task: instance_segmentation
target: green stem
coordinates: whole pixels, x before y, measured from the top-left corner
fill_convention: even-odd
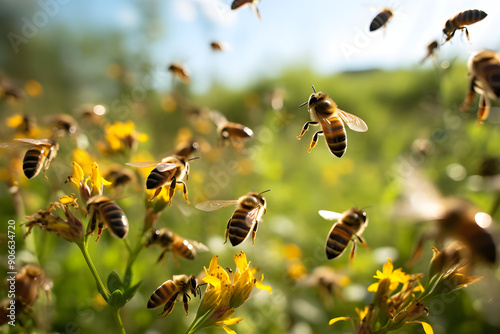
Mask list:
[[[98,273],[88,252],[86,243],[83,239],[82,242],[78,242],[77,244],[79,247],[92,274],[93,275],[96,282],[97,288],[99,292],[105,300],[107,302],[108,302],[110,295],[110,293],[105,286],[102,281]]]
[[[213,311],[212,310],[208,310],[201,318],[194,320],[186,331],[185,334],[191,334],[195,333],[201,329],[208,326],[203,326],[204,323],[206,319],[210,317],[213,313]]]
[[[126,334],[126,332],[123,325],[119,312],[119,309],[117,308],[113,308],[112,310],[113,316],[117,325],[120,334]]]

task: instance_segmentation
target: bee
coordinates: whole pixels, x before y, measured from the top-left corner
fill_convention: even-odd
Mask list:
[[[478,22],[484,19],[488,15],[484,11],[476,9],[468,10],[461,12],[457,14],[453,17],[447,20],[443,29],[443,33],[447,37],[445,42],[449,41],[454,35],[456,30],[460,29],[461,30],[465,30],[466,35],[468,40],[470,41],[468,30],[465,26]]]
[[[14,140],[17,142],[4,143],[0,144],[0,147],[5,148],[12,148],[17,147],[20,143],[34,145],[26,153],[23,160],[23,169],[24,173],[28,179],[31,179],[38,175],[43,166],[44,171],[43,174],[46,179],[45,173],[49,166],[51,161],[56,155],[60,145],[55,141],[51,139],[39,139],[19,138]]]
[[[61,137],[67,135],[75,135],[78,129],[78,125],[74,118],[67,114],[62,114],[50,117],[50,120],[53,126],[53,137]]]
[[[380,13],[375,16],[375,17],[372,21],[369,28],[370,31],[374,31],[382,27],[384,27],[384,32],[387,22],[391,19],[394,14],[393,10],[389,8],[384,8]]]
[[[237,205],[237,208],[228,222],[225,234],[225,243],[227,242],[228,236],[232,246],[238,245],[244,241],[252,234],[252,244],[255,245],[255,238],[259,222],[262,220],[262,217],[266,211],[266,199],[261,195],[270,190],[267,190],[258,194],[254,192],[250,192],[236,200],[211,200],[199,203],[195,207],[200,210],[205,211],[212,211],[233,205]]]
[[[115,188],[120,188],[125,186],[128,184],[136,182],[136,177],[134,173],[129,169],[123,168],[119,165],[112,165],[103,178],[111,182],[111,187]]]
[[[176,261],[175,253],[186,259],[193,260],[197,257],[197,250],[202,251],[208,251],[208,247],[203,244],[193,240],[187,239],[178,235],[178,234],[166,228],[161,228],[163,229],[153,231],[146,242],[146,247],[151,245],[156,244],[160,245],[164,249],[158,258],[157,263],[161,261],[164,256],[168,251],[172,251],[172,255]]]
[[[487,119],[491,105],[490,99],[498,99],[500,96],[500,54],[490,50],[483,49],[473,53],[469,59],[468,64],[469,77],[470,81],[465,100],[460,108],[463,112],[468,109],[474,98],[476,92],[480,94],[479,106],[477,124],[479,125],[483,123],[483,120]]]
[[[244,151],[245,149],[243,142],[252,138],[253,136],[253,131],[248,127],[244,125],[227,121],[225,116],[220,113],[216,111],[210,111],[208,116],[214,123],[217,127],[217,131],[223,143],[227,142],[231,143],[234,149],[238,151]]]
[[[255,4],[260,0],[234,0],[231,5],[231,9],[234,10],[239,8],[246,4],[248,4],[256,13],[259,19],[262,19],[259,11]]]
[[[189,170],[189,161],[186,157],[178,155],[172,155],[162,159],[161,163],[151,162],[147,162],[127,163],[127,165],[135,167],[149,167],[156,166],[149,175],[146,181],[146,189],[156,189],[153,197],[148,201],[152,201],[155,197],[159,195],[164,186],[169,186],[169,205],[171,205],[172,198],[175,192],[175,189],[178,184],[182,185],[183,189],[184,200],[189,204],[187,186],[184,180],[188,178]]]
[[[148,300],[147,308],[155,308],[160,306],[165,303],[164,308],[160,316],[165,317],[170,314],[179,296],[182,295],[182,299],[187,317],[188,313],[188,301],[192,298],[188,295],[191,294],[195,297],[199,294],[201,296],[200,288],[196,278],[194,275],[189,276],[185,275],[174,275],[172,279],[165,282],[156,289]]]
[[[213,51],[226,51],[227,49],[227,45],[225,43],[221,42],[214,41],[210,43],[210,46]]]
[[[317,125],[321,123],[322,131],[318,131],[314,134],[308,153],[313,149],[317,142],[319,135],[324,135],[327,144],[332,154],[340,158],[345,153],[347,145],[347,141],[345,129],[342,120],[347,124],[350,129],[359,132],[364,132],[369,129],[362,119],[356,116],[339,109],[333,100],[326,94],[322,92],[316,92],[314,86],[312,86],[314,93],[311,94],[308,101],[299,106],[299,108],[307,104],[311,119],[312,120],[305,123],[300,134],[297,138],[300,140],[309,127],[309,125]]]
[[[436,56],[436,52],[439,46],[438,42],[435,40],[428,44],[427,49],[427,54],[421,61],[421,63],[423,63],[430,57],[434,57]]]
[[[183,83],[188,84],[190,81],[190,72],[185,65],[181,63],[176,62],[171,64],[170,64],[168,68],[169,71],[172,72],[173,76],[179,78]]]
[[[343,214],[325,210],[320,210],[319,213],[325,220],[337,220],[328,234],[326,242],[326,254],[328,259],[333,259],[339,257],[345,250],[352,239],[353,245],[350,255],[351,264],[354,257],[356,246],[356,239],[366,248],[367,248],[365,240],[361,236],[368,223],[368,219],[365,212],[356,208],[351,208],[351,209],[342,213]]]
[[[41,268],[37,266],[32,264],[28,264],[21,269],[19,273],[16,274],[15,278],[16,294],[16,298],[24,305],[33,305],[38,298],[40,289],[44,290],[48,299],[51,290],[52,282],[46,276],[44,272]]]
[[[96,227],[98,228],[98,235],[96,241],[98,241],[104,228],[108,227],[112,235],[123,240],[127,236],[129,228],[128,219],[123,211],[116,203],[116,202],[105,196],[97,195],[90,198],[87,202],[87,210],[91,217],[90,230],[86,235],[92,235]]]

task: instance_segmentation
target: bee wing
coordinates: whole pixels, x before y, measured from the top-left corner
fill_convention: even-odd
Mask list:
[[[219,127],[228,122],[226,117],[219,112],[217,111],[211,110],[208,114],[208,118],[216,125]]]
[[[339,115],[342,119],[348,126],[351,129],[358,132],[364,132],[368,130],[368,128],[365,122],[360,118],[354,115],[339,109],[337,109],[337,111]]]
[[[188,239],[187,239],[191,245],[192,244],[198,251],[205,252],[209,251],[209,248],[207,246],[200,242],[194,240]]]
[[[205,201],[197,204],[195,207],[200,210],[205,211],[209,211],[207,212],[213,211],[233,205],[234,205],[238,204],[238,200],[208,200],[210,201]]]
[[[21,138],[17,138],[13,140],[27,144],[38,145],[53,145],[53,141],[52,141],[48,139],[39,139]]]
[[[175,168],[179,167],[179,165],[171,163],[159,163],[156,168],[159,172],[163,172],[174,169]]]
[[[134,167],[150,167],[157,166],[158,164],[158,162],[128,162],[130,163],[126,163],[126,165]]]
[[[319,210],[319,212],[318,212],[324,219],[329,220],[338,220],[341,216],[343,214],[326,210]]]

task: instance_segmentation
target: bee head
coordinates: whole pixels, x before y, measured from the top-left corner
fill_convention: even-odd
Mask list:
[[[447,36],[449,36],[453,30],[452,25],[453,25],[451,20],[450,19],[446,21],[445,26],[443,29],[443,33]]]

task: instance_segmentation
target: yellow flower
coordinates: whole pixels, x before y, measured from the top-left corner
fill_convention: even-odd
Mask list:
[[[92,166],[92,169],[90,177],[90,181],[92,185],[93,189],[97,191],[99,195],[102,195],[104,185],[109,186],[107,185],[111,185],[111,182],[108,181],[103,178],[101,173],[99,167],[95,161]]]
[[[402,271],[402,267],[395,270],[391,259],[387,258],[388,262],[383,265],[383,271],[377,270],[376,275],[372,277],[379,279],[379,280],[388,279],[390,280],[389,290],[394,291],[398,287],[399,283],[407,283],[411,276],[406,274]],[[368,291],[377,292],[380,282],[377,282],[372,284],[368,287]]]
[[[217,255],[212,258],[208,269],[205,268],[206,275],[203,279],[207,286],[205,293],[198,309],[198,312],[189,332],[193,333],[202,328],[217,326],[222,328],[228,333],[236,333],[227,326],[241,322],[243,318],[232,318],[235,309],[240,306],[251,297],[250,295],[254,288],[268,291],[272,294],[272,289],[268,286],[262,284],[263,274],[259,281],[254,277],[255,269],[250,269],[245,253],[242,252],[234,257],[236,268],[235,272],[224,270],[217,262]]]
[[[82,200],[85,204],[89,198],[95,195],[102,195],[104,185],[110,185],[111,183],[103,178],[100,171],[99,167],[96,162],[93,162],[90,176],[86,178],[83,170],[77,162],[73,162],[73,174],[69,176],[67,182],[69,181],[75,184],[79,189]],[[90,180],[90,186],[86,183]]]
[[[111,153],[124,150],[125,148],[131,149],[136,147],[137,142],[144,142],[148,140],[148,136],[145,134],[139,133],[135,131],[135,125],[131,120],[125,123],[121,122],[116,122],[105,127],[106,132],[105,137],[107,145],[108,151],[107,153]]]

